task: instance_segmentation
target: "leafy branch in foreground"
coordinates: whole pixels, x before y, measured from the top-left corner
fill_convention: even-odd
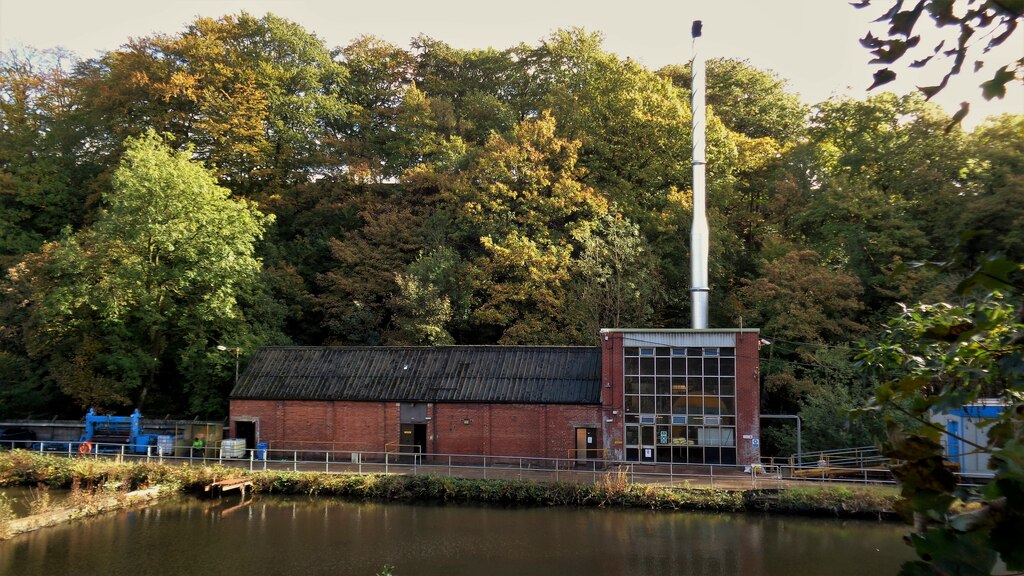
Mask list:
[[[1019,281],[1024,265],[999,258],[985,261],[959,288],[964,302],[956,304],[943,303],[904,307],[902,313],[890,321],[881,340],[857,356],[866,370],[879,378],[875,402],[889,414],[900,413],[904,418],[887,417],[888,437],[882,450],[899,463],[892,469],[901,484],[902,511],[913,519],[914,529],[908,539],[921,559],[904,565],[901,575],[990,574],[999,557],[1009,570],[1024,570],[1024,552],[1017,535],[1024,531],[1024,318]],[[987,426],[987,444],[968,443],[973,449],[988,454],[993,477],[979,488],[963,488],[945,459],[941,436],[949,433],[932,422],[932,416],[982,400],[996,400],[1002,407],[1000,414],[981,423]]]

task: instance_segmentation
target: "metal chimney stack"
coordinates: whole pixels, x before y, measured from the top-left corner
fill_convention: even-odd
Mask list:
[[[690,251],[691,255],[691,308],[693,329],[706,329],[708,325],[708,291],[709,229],[706,214],[705,170],[706,124],[705,96],[706,86],[705,60],[700,50],[699,41],[702,31],[702,23],[698,20],[692,24],[693,51],[692,70],[692,147],[693,195],[693,204]]]

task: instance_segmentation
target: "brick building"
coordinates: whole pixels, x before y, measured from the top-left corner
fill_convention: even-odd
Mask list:
[[[275,448],[372,452],[399,451],[432,454],[463,454],[557,458],[600,458],[648,462],[744,464],[758,460],[758,335],[756,330],[611,330],[602,330],[600,347],[485,346],[404,347],[277,347],[258,349],[230,396],[230,424],[233,437],[245,437],[250,445],[269,441]]]

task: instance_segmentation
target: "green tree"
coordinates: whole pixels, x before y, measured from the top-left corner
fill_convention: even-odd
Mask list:
[[[912,518],[914,529],[909,539],[921,559],[905,564],[901,574],[990,574],[999,557],[1010,571],[1024,570],[1024,553],[1018,537],[1024,527],[1024,321],[1024,308],[1020,303],[1024,266],[1002,258],[984,261],[979,269],[960,286],[961,301],[955,304],[945,303],[909,305],[888,323],[884,332],[859,355],[865,371],[878,379],[874,407],[887,409],[888,439],[882,447],[887,455],[899,462],[892,470],[900,482],[904,511]],[[979,488],[960,488],[952,471],[945,464],[940,439],[946,430],[932,422],[932,415],[967,405],[985,397],[1004,403],[1003,413],[988,422],[987,442],[967,442],[973,450],[988,453],[994,477]]]
[[[537,119],[524,121],[517,126],[510,140],[494,134],[451,193],[456,213],[478,239],[483,254],[474,259],[474,284],[481,304],[473,310],[475,321],[483,325],[501,328],[501,343],[535,343],[560,341],[566,338],[559,330],[565,312],[567,287],[571,276],[572,259],[591,235],[598,221],[608,210],[607,200],[581,181],[576,162],[580,143],[557,137],[555,119],[546,113]]]
[[[81,168],[75,164],[76,157],[68,143],[69,133],[64,124],[71,106],[72,90],[68,82],[68,68],[73,62],[71,55],[59,50],[40,51],[26,49],[0,54],[0,268],[5,269],[16,262],[21,255],[37,250],[44,241],[56,238],[64,226],[82,224],[86,211],[86,190],[77,186],[76,180]]]
[[[152,132],[127,142],[125,154],[112,180],[113,188],[102,198],[103,208],[93,225],[43,248],[43,261],[35,271],[32,329],[29,351],[35,359],[46,361],[52,377],[83,407],[90,404],[117,405],[130,401],[141,407],[151,393],[160,392],[180,399],[182,390],[168,389],[186,372],[185,365],[219,341],[234,342],[250,332],[239,309],[239,295],[250,290],[259,277],[260,263],[254,256],[255,244],[272,218],[261,215],[248,201],[229,199],[230,192],[218,186],[211,173],[191,160],[189,152],[173,152]],[[218,386],[216,382],[188,382],[188,386]]]
[[[179,34],[137,38],[121,49],[81,63],[75,73],[82,111],[80,121],[92,146],[113,157],[124,136],[136,136],[148,129],[174,135],[181,145],[193,145],[196,156],[216,169],[223,186],[262,199],[280,188],[340,170],[330,145],[335,142],[334,129],[348,111],[341,91],[348,73],[320,39],[293,22],[268,14],[260,19],[244,13],[217,19],[199,18]]]
[[[963,207],[957,218],[957,229],[979,231],[964,245],[968,258],[979,259],[989,253],[999,251],[1014,261],[1024,261],[1024,136],[1024,115],[1018,114],[990,118],[969,135],[967,146],[969,156]]]
[[[709,107],[728,129],[752,139],[769,138],[780,144],[791,141],[802,133],[806,125],[807,108],[796,96],[786,91],[786,81],[779,78],[774,72],[757,69],[744,60],[713,58],[706,61],[706,100]],[[657,71],[658,75],[671,79],[672,83],[689,93],[692,85],[690,64],[682,65],[669,65]]]

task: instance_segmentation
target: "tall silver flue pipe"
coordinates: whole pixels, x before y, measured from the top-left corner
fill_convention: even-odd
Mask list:
[[[692,158],[693,184],[693,202],[690,251],[691,255],[691,295],[692,329],[706,329],[708,325],[708,292],[709,229],[706,214],[705,168],[706,126],[705,93],[706,83],[705,61],[700,48],[700,41],[702,25],[700,20],[693,22],[692,29],[693,46],[692,75]]]

